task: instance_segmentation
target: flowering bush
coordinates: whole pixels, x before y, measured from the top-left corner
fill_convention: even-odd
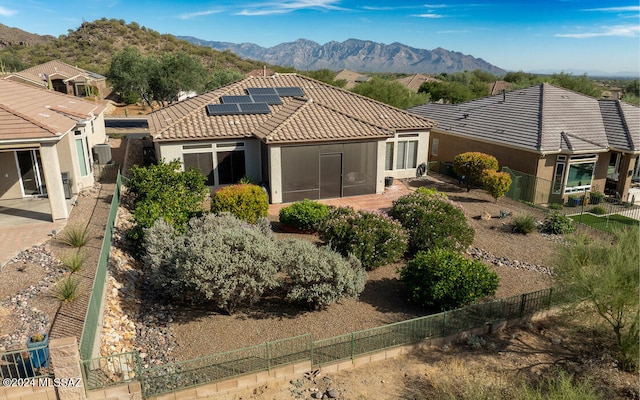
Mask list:
[[[427,250],[438,248],[457,250],[466,248],[473,242],[474,230],[468,226],[465,216],[460,207],[438,193],[433,194],[422,191],[417,191],[404,196],[393,202],[390,215],[401,223],[404,228],[409,232],[409,250],[414,253],[421,250]]]
[[[229,212],[241,219],[250,223],[256,223],[260,217],[266,217],[268,212],[268,198],[264,189],[259,186],[251,184],[237,184],[224,187],[216,191],[211,198],[211,212],[216,213],[225,212]]]
[[[356,212],[351,208],[344,207],[331,210],[326,220],[321,223],[318,231],[321,239],[329,243],[330,247],[344,256],[352,254],[359,259],[365,269],[370,270],[397,261],[407,251],[408,235],[400,223],[383,214],[360,210]]]
[[[481,298],[494,294],[498,287],[499,277],[484,264],[476,260],[470,260],[461,255],[450,250],[439,249],[426,252],[420,252],[399,271],[402,280],[409,291],[411,300],[423,306],[435,306],[443,310],[447,310],[472,303]]]
[[[279,219],[281,223],[306,231],[316,231],[320,222],[324,220],[329,215],[329,207],[316,201],[305,199],[302,201],[296,202],[289,206],[282,208],[279,213]]]

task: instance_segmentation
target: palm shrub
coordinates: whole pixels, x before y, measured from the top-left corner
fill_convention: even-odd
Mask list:
[[[296,303],[304,304],[311,309],[321,309],[330,304],[346,298],[356,298],[364,289],[367,278],[367,273],[362,267],[360,261],[351,254],[346,258],[326,247],[318,247],[308,241],[294,240],[285,243],[282,265],[285,276],[282,286],[286,294],[286,300]]]
[[[328,243],[331,248],[346,257],[351,254],[358,258],[367,271],[396,261],[402,257],[407,249],[408,241],[408,234],[400,223],[383,214],[361,210],[356,212],[351,207],[344,207],[331,210],[328,216],[320,225],[318,232],[321,239]]]
[[[409,291],[410,299],[420,305],[437,307],[442,310],[448,310],[472,303],[481,298],[495,294],[499,283],[499,276],[478,260],[469,260],[460,254],[448,249],[437,248],[426,252],[421,251],[400,270],[400,276]]]
[[[88,240],[88,226],[83,227],[79,225],[71,225],[66,227],[62,232],[58,240],[64,244],[73,247],[79,248],[84,246]]]
[[[413,253],[438,248],[457,250],[465,249],[473,242],[474,231],[467,223],[466,218],[461,208],[440,194],[432,194],[422,191],[416,191],[394,201],[390,213],[393,218],[399,221],[409,234],[409,251]]]
[[[267,217],[269,203],[267,195],[263,188],[259,186],[251,184],[237,184],[224,187],[216,191],[211,198],[211,212],[215,213],[228,212],[240,219],[250,223],[256,223],[260,217]]]
[[[320,222],[327,218],[329,211],[329,207],[321,203],[307,199],[302,201],[296,202],[281,209],[279,213],[279,221],[284,224],[306,231],[317,231]]]
[[[531,215],[525,214],[514,216],[512,221],[513,225],[513,232],[520,233],[525,235],[534,231],[536,227],[536,223],[535,218]]]
[[[563,234],[570,233],[576,230],[576,227],[572,219],[556,211],[549,213],[546,216],[542,226],[542,231],[546,233],[557,234]]]

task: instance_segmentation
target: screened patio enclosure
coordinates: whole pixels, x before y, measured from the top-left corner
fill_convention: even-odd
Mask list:
[[[378,142],[359,142],[357,143],[344,143],[320,145],[294,146],[283,147],[281,151],[282,201],[286,203],[307,199],[315,200],[376,193],[377,155]]]

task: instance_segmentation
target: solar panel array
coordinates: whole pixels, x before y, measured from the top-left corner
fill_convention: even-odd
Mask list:
[[[246,89],[247,95],[225,95],[220,97],[222,104],[210,104],[206,106],[208,116],[231,115],[256,114],[266,114],[270,113],[269,105],[279,105],[283,103],[281,97],[304,96],[303,90],[299,87],[255,87]]]

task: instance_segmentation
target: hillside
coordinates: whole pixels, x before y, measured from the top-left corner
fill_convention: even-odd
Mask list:
[[[211,47],[222,51],[229,50],[239,56],[285,67],[293,67],[298,70],[310,70],[329,69],[335,71],[345,69],[364,72],[426,73],[430,74],[459,72],[479,69],[500,76],[505,75],[506,71],[489,63],[482,59],[441,48],[431,50],[419,49],[399,43],[385,44],[354,39],[338,42],[334,41],[321,45],[313,41],[302,39],[266,48],[250,43],[237,44],[225,42],[208,41],[191,37],[179,36],[183,39],[195,44]]]
[[[135,46],[144,54],[181,51],[197,57],[211,70],[218,68],[232,69],[246,72],[263,67],[264,63],[250,60],[244,60],[230,52],[223,52],[207,47],[192,44],[168,34],[162,34],[133,22],[128,24],[121,20],[103,18],[92,22],[84,22],[79,28],[57,38],[35,35],[17,29],[0,26],[0,43],[6,43],[4,48],[0,44],[0,60],[8,59],[20,61],[26,68],[55,59],[101,74],[106,74],[109,67],[112,56],[127,46]]]

